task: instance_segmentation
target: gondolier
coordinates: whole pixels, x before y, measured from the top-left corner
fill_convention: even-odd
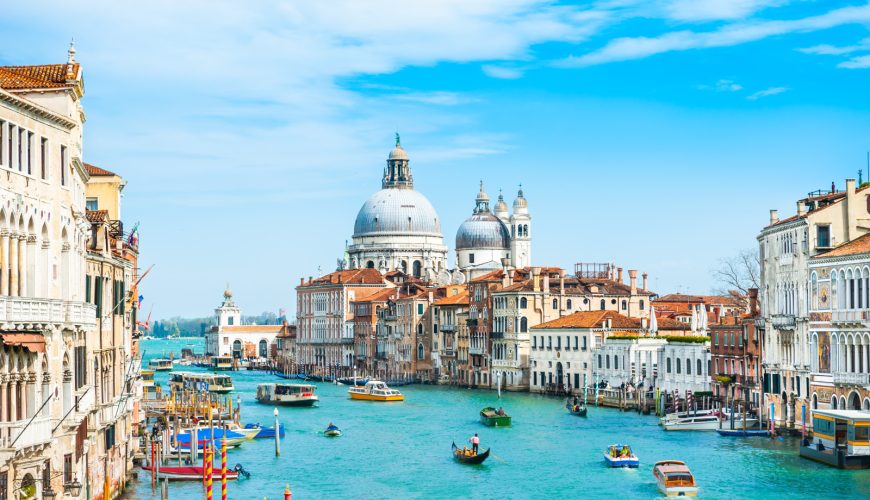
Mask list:
[[[477,455],[479,446],[480,440],[477,433],[475,433],[469,440],[469,441],[472,445],[472,451],[474,455]]]

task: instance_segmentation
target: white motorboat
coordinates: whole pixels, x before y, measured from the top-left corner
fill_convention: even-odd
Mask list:
[[[688,416],[680,418],[676,418],[662,423],[665,430],[675,431],[678,430],[715,430],[720,428],[721,415],[718,412],[713,414],[697,416]]]
[[[290,406],[312,406],[318,401],[319,397],[315,394],[316,386],[308,384],[268,383],[258,384],[256,395],[256,399],[259,403]]]

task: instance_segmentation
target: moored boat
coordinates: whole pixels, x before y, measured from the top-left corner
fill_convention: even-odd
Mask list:
[[[485,425],[493,427],[506,427],[511,425],[511,416],[506,413],[501,407],[497,409],[490,407],[485,407],[480,412],[480,421]]]
[[[378,401],[386,402],[387,401],[404,401],[404,395],[399,391],[389,388],[384,382],[378,381],[369,381],[362,387],[353,386],[347,391],[351,399],[361,400]]]
[[[246,427],[242,427],[234,424],[229,427],[230,431],[240,434],[244,435],[247,440],[254,439],[258,435],[261,430],[260,426]]]
[[[213,356],[211,359],[211,364],[210,368],[216,371],[226,371],[233,370],[233,358],[230,356]]]
[[[720,435],[730,437],[766,437],[770,435],[770,431],[765,429],[717,429],[717,431]]]
[[[623,468],[621,467],[635,468],[639,467],[639,460],[637,456],[633,454],[631,448],[627,445],[615,444],[608,447],[604,454],[605,461],[608,466],[612,468]]]
[[[870,415],[867,411],[815,409],[812,414],[813,422],[813,433],[812,440],[805,439],[799,449],[799,456],[842,469],[870,469]]]
[[[452,451],[455,460],[460,463],[474,465],[483,463],[488,458],[491,449],[488,449],[482,452],[475,454],[470,449],[466,448],[461,449],[456,446],[455,441],[452,445]]]
[[[369,379],[363,379],[344,377],[346,378],[338,378],[338,382],[344,385],[355,386],[365,386]]]
[[[690,496],[697,496],[698,490],[694,477],[689,469],[684,462],[675,460],[660,461],[656,463],[653,469],[653,474],[657,481],[659,491],[667,497]]]
[[[712,414],[701,416],[689,416],[682,418],[678,418],[667,421],[662,424],[665,430],[673,431],[696,430],[715,430],[720,429],[722,416],[717,412]]]
[[[230,376],[207,373],[177,372],[171,374],[169,385],[177,390],[196,390],[207,391],[215,393],[227,393],[234,390],[232,379]]]
[[[245,429],[259,428],[259,432],[255,436],[256,439],[265,438],[275,438],[275,431],[274,426],[270,427],[266,426],[261,426],[258,424],[246,424]],[[279,429],[280,437],[285,437],[285,432],[284,425],[280,423]]]
[[[180,480],[197,480],[202,481],[204,473],[202,466],[173,466],[166,465],[157,467],[157,479]],[[240,473],[232,469],[227,469],[227,480],[237,480]],[[212,470],[216,477],[220,478],[220,467]],[[147,465],[141,468],[150,473],[153,466]]]
[[[149,369],[156,371],[171,371],[173,366],[172,360],[167,358],[156,358],[149,361]]]
[[[659,424],[664,425],[665,423],[680,419],[691,417],[697,417],[708,416],[716,414],[720,411],[716,409],[708,409],[706,410],[696,410],[690,411],[678,412],[667,414],[660,419]]]
[[[264,383],[257,386],[256,399],[259,403],[287,406],[313,406],[319,399],[315,393],[316,386],[308,384],[270,383]]]

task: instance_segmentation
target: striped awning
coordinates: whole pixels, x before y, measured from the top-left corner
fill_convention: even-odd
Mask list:
[[[45,352],[45,340],[43,334],[33,333],[4,333],[0,335],[0,339],[4,345],[18,345],[23,346],[32,352]]]

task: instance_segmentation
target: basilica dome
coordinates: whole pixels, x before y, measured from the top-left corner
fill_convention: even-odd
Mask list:
[[[489,249],[510,250],[510,234],[506,225],[497,217],[489,212],[477,212],[463,222],[458,229],[456,237],[456,250],[471,249]]]
[[[375,192],[362,206],[356,218],[354,226],[354,237],[384,234],[419,235],[442,237],[439,218],[434,208],[427,198],[419,192],[412,189],[403,189],[387,188]]]

